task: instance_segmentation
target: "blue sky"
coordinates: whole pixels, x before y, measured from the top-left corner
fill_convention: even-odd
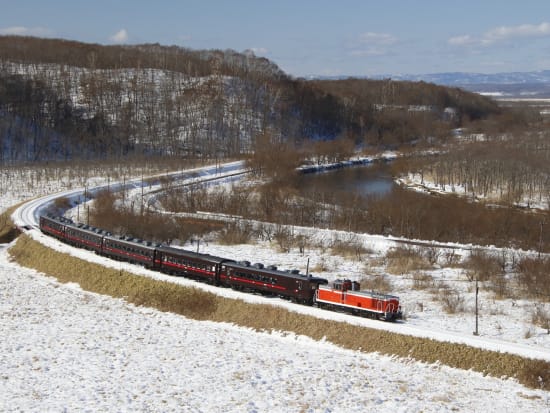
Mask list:
[[[60,38],[103,44],[159,43],[165,45],[176,45],[197,49],[232,49],[238,51],[250,50],[275,62],[286,72],[294,76],[331,75],[419,74],[457,71],[491,73],[550,69],[550,0],[457,0],[341,0],[337,1],[315,0],[172,0],[145,1],[141,0],[16,0],[0,0],[0,34],[16,34]]]

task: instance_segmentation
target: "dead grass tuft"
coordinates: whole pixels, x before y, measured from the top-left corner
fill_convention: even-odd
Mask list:
[[[538,304],[532,314],[532,323],[538,326],[547,330],[547,334],[550,334],[550,309],[546,309],[543,304]]]
[[[372,275],[364,277],[360,280],[361,290],[367,290],[374,291],[386,294],[392,293],[393,287],[391,283],[386,276],[382,275]]]
[[[331,246],[331,250],[334,255],[338,255],[346,258],[353,259],[358,261],[362,261],[367,255],[372,254],[372,250],[366,248],[360,240],[354,237],[350,237],[349,239],[345,240],[337,239],[333,242]]]
[[[432,267],[429,261],[419,248],[408,246],[399,246],[401,247],[396,247],[389,250],[386,255],[387,265],[387,271],[393,274],[401,275],[409,273],[414,271],[431,269]]]
[[[3,212],[0,216],[0,243],[8,243],[14,240],[20,233],[13,223],[11,219],[11,215],[17,207],[19,205],[16,205]]]
[[[412,276],[413,280],[413,288],[416,290],[427,290],[433,288],[434,284],[434,280],[432,276],[429,274],[423,272],[415,271]]]
[[[250,242],[252,238],[253,232],[252,227],[247,224],[234,223],[230,223],[218,233],[218,243],[226,245],[232,245],[245,244]]]
[[[443,283],[439,283],[434,290],[434,298],[438,301],[442,303],[443,309],[446,313],[451,314],[455,314],[464,311],[464,298],[458,290],[454,289]]]

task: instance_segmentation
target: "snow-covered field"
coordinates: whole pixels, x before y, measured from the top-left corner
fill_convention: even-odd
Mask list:
[[[511,380],[501,380],[438,365],[427,365],[414,361],[344,350],[328,343],[283,333],[259,333],[231,325],[189,320],[183,317],[129,305],[122,301],[82,291],[77,285],[66,285],[8,261],[7,245],[0,248],[0,306],[2,339],[0,343],[0,411],[137,411],[250,412],[277,411],[345,412],[372,409],[383,411],[501,411],[518,408],[539,412],[550,412],[550,393],[526,388]],[[545,331],[529,324],[525,312],[532,303],[501,302],[482,292],[481,299],[484,312],[480,320],[480,336],[472,337],[475,319],[470,311],[448,316],[425,292],[411,290],[409,280],[396,278],[393,284],[405,307],[407,319],[404,324],[383,323],[330,313],[330,317],[342,317],[415,334],[550,359],[550,339]],[[357,262],[330,255],[323,256],[317,251],[278,253],[266,244],[250,246],[222,246],[206,241],[200,245],[201,251],[253,261],[278,264],[281,268],[305,268],[307,257],[312,267],[324,260],[325,267],[338,268],[338,274],[358,279],[362,272]],[[361,235],[375,255],[388,249],[393,242],[385,238]],[[0,198],[0,211],[28,196],[28,186],[23,192],[14,189]],[[456,270],[441,268],[434,271],[434,276],[451,280],[457,277]],[[465,287],[465,304],[470,307],[474,295]],[[298,311],[317,312],[321,310],[297,305]],[[68,247],[51,241],[53,247],[69,251]],[[279,305],[293,307],[284,301],[273,299]],[[318,230],[319,237],[335,236]],[[220,288],[220,293],[237,294]],[[177,278],[182,284],[192,282]],[[252,301],[261,297],[249,296]]]
[[[397,182],[407,188],[421,192],[458,195],[470,199],[472,199],[472,194],[467,191],[466,187],[459,185],[439,185],[432,181],[423,177],[417,173],[409,173],[409,174],[398,179]],[[526,196],[514,205],[521,207],[534,209],[545,210],[550,209],[550,194],[546,194],[546,197],[536,197],[530,198]],[[487,201],[494,201],[499,199],[499,193],[494,193],[485,197],[476,193],[473,199],[477,200],[481,199]]]

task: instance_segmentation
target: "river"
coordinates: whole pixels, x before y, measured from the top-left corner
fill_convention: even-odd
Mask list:
[[[384,196],[389,194],[398,187],[393,181],[389,165],[383,161],[378,161],[368,164],[341,168],[319,173],[303,174],[298,181],[298,187],[300,191],[305,192],[313,190],[326,193],[360,194],[366,197],[375,196]]]

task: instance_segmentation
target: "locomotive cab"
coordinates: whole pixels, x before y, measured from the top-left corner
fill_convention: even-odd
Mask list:
[[[359,291],[360,289],[360,283],[356,281],[352,281],[348,279],[338,279],[333,282],[333,289],[338,291],[342,291],[344,292],[349,290],[354,291]]]

